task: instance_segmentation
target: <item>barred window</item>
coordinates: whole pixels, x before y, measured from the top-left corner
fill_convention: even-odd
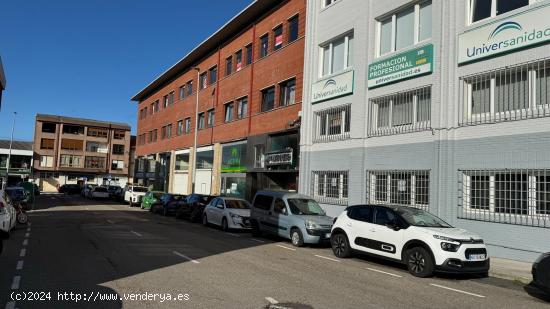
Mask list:
[[[483,123],[500,122],[550,116],[550,60],[529,63],[478,74],[461,78],[462,108],[459,121],[459,125],[473,125]]]
[[[550,227],[550,170],[521,170],[467,170],[459,171],[459,209],[458,218],[483,221],[540,227]]]
[[[431,86],[424,87],[370,99],[370,126],[368,132],[368,136],[387,135],[425,130],[431,128]]]
[[[429,175],[429,170],[383,170],[379,171],[367,171],[367,201],[372,204],[389,205],[403,205],[428,210],[429,206],[429,186],[430,182]]]
[[[316,127],[314,141],[317,142],[322,142],[339,140],[350,139],[350,120],[351,106],[350,104],[315,112],[316,118]]]
[[[341,205],[348,205],[348,171],[312,171],[312,186],[311,191],[314,198],[321,203]]]

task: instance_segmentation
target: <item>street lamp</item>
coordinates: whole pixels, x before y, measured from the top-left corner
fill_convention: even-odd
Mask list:
[[[198,125],[198,112],[199,102],[200,72],[200,68],[198,67],[193,67],[193,69],[197,71],[197,80],[196,91],[195,118],[194,133],[193,156],[193,160],[192,183],[192,193],[196,193],[195,192],[196,168],[197,164],[196,165],[197,147]]]
[[[12,127],[11,136],[10,142],[8,155],[6,165],[6,179],[3,185],[4,186],[4,190],[7,186],[7,185],[9,178],[9,169],[11,157],[12,148],[14,132],[15,122],[17,112],[14,112]]]

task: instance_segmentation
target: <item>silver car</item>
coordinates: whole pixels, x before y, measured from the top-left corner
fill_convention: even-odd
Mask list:
[[[333,222],[333,218],[326,216],[324,211],[315,200],[308,196],[290,192],[280,191],[258,191],[254,197],[251,209],[251,222],[252,232],[254,236],[259,236],[263,233],[271,234],[290,239],[294,246],[301,246],[305,243],[312,244],[330,240],[330,234]]]

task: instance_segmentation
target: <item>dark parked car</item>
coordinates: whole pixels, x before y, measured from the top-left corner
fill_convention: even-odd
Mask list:
[[[175,208],[176,218],[187,218],[193,222],[197,222],[201,220],[203,211],[206,205],[213,199],[218,196],[198,194],[191,194],[183,201],[176,203]]]
[[[115,198],[117,194],[118,190],[122,189],[121,188],[120,186],[110,185],[108,186],[106,186],[110,198]]]
[[[165,193],[160,197],[159,201],[151,206],[151,211],[154,213],[161,213],[165,216],[172,215],[170,214],[175,214],[178,207],[178,202],[185,201],[187,196],[178,194]]]
[[[533,263],[532,270],[533,281],[528,285],[525,288],[528,293],[534,296],[550,301],[550,252],[543,254]]]
[[[82,189],[79,184],[67,184],[60,186],[58,191],[59,193],[72,194],[80,194]]]

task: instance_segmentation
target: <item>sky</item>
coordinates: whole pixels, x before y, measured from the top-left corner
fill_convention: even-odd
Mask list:
[[[0,0],[0,53],[7,81],[6,89],[3,94],[0,112],[0,139],[10,139],[14,111],[16,114],[14,140],[33,140],[35,115],[39,113],[60,115],[126,123],[130,124],[134,135],[137,121],[137,104],[129,99],[252,2],[251,0]]]

